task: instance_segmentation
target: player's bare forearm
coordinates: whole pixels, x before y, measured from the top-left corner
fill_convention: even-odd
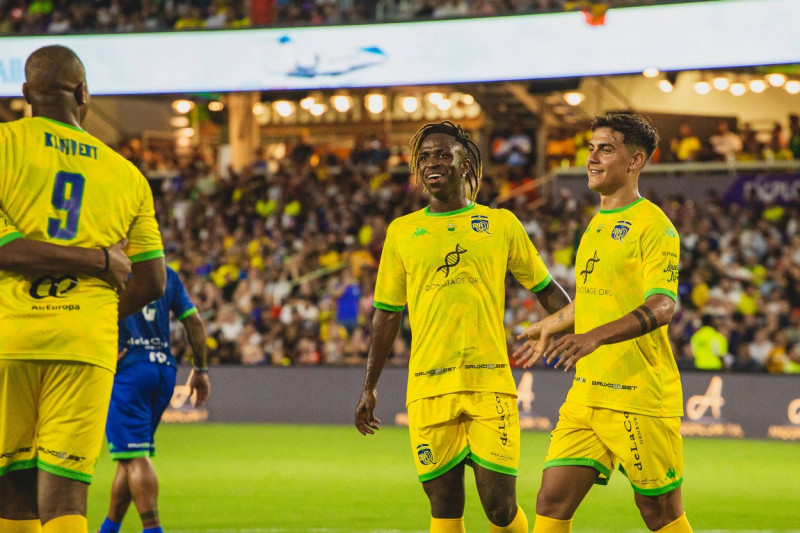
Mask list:
[[[616,320],[597,327],[583,334],[569,334],[555,341],[546,351],[545,356],[549,363],[556,361],[555,367],[568,371],[573,368],[579,359],[591,353],[602,345],[618,343],[643,336],[669,323],[674,312],[675,302],[666,295],[656,294],[651,296],[641,305],[629,313]]]
[[[539,302],[544,308],[551,315],[564,308],[569,304],[571,300],[560,284],[553,279],[544,289],[536,293],[536,296]]]
[[[131,276],[119,298],[118,311],[120,320],[136,312],[149,303],[159,298],[165,290],[166,279],[165,262],[163,257],[139,262],[133,264]]]
[[[183,324],[186,330],[189,343],[192,350],[193,363],[195,367],[204,368],[208,366],[206,337],[207,339],[206,330],[203,321],[198,313],[194,313],[183,319]]]
[[[355,427],[364,435],[371,434],[379,428],[380,420],[374,417],[374,409],[377,403],[377,384],[401,325],[402,313],[376,309],[372,321],[372,332],[364,384],[355,414]]]
[[[102,249],[67,246],[24,238],[18,238],[0,247],[0,269],[25,274],[35,273],[44,274],[88,274],[92,275],[98,273],[106,268],[105,254]]]

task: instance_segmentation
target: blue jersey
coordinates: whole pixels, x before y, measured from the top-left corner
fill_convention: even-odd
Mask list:
[[[166,286],[164,294],[158,299],[144,307],[143,309],[119,322],[119,351],[127,347],[127,354],[118,362],[118,369],[134,362],[144,360],[176,367],[176,361],[169,347],[170,329],[170,310],[177,319],[182,320],[197,311],[177,273],[172,268],[166,267]]]

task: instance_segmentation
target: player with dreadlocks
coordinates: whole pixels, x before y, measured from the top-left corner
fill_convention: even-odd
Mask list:
[[[510,368],[503,322],[507,270],[552,313],[570,302],[564,290],[553,280],[518,219],[509,211],[476,204],[482,173],[480,150],[461,127],[447,121],[423,126],[412,139],[411,168],[430,197],[428,207],[393,220],[387,231],[375,289],[371,342],[364,384],[355,414],[355,426],[364,435],[375,433],[381,423],[374,415],[377,382],[398,333],[406,303],[413,335],[407,391],[407,402],[412,454],[421,483],[430,503],[432,533],[464,532],[465,465],[473,467],[479,497],[490,524],[489,532],[528,533],[528,520],[516,500],[516,479],[520,449],[520,433],[515,384]]]

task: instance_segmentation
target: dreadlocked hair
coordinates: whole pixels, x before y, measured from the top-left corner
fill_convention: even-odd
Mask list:
[[[479,190],[482,177],[482,160],[478,146],[460,126],[448,121],[441,122],[428,124],[419,129],[410,141],[411,151],[410,167],[415,174],[415,184],[419,174],[419,151],[422,143],[426,137],[432,134],[441,133],[451,136],[466,150],[469,163],[469,169],[467,173],[468,195],[470,200],[475,201]]]

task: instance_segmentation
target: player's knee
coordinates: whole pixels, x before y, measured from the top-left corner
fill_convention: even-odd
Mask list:
[[[566,520],[571,518],[574,511],[569,504],[568,500],[562,497],[554,491],[545,489],[543,486],[537,494],[536,511],[537,514],[543,516],[560,520]]]
[[[649,504],[644,504],[640,503],[638,506],[641,516],[647,527],[652,531],[657,531],[674,520],[675,519],[669,517],[664,507],[655,503]]]
[[[507,503],[493,507],[495,508],[486,509],[486,514],[489,521],[496,526],[503,527],[507,526],[514,520],[517,510],[517,506],[515,502]]]

